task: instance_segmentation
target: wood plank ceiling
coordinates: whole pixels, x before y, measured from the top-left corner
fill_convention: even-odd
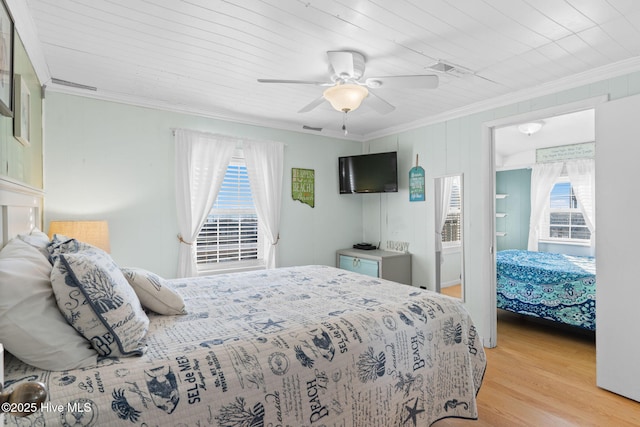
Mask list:
[[[640,53],[640,0],[208,0],[27,0],[51,77],[97,88],[86,95],[289,129],[302,130],[303,125],[323,128],[323,134],[340,133],[343,117],[326,102],[308,114],[297,111],[321,95],[324,88],[315,85],[259,84],[257,78],[331,81],[326,52],[330,50],[354,50],[363,53],[367,61],[364,77],[421,74],[438,74],[441,80],[438,89],[379,89],[374,92],[397,108],[389,114],[376,113],[365,100],[360,108],[348,114],[349,138],[364,139],[412,126],[433,117],[527,89],[538,88],[598,69],[617,70],[613,64],[632,64]],[[430,68],[440,61],[455,67],[446,74]],[[73,90],[48,80],[47,87],[54,90]]]

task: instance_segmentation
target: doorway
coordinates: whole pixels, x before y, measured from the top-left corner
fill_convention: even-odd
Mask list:
[[[516,218],[503,215],[498,197],[510,197],[497,191],[496,173],[509,170],[525,170],[536,162],[536,150],[563,144],[566,145],[595,140],[594,107],[608,99],[604,96],[585,100],[574,103],[510,117],[484,123],[483,142],[490,155],[488,186],[492,191],[487,196],[487,205],[491,210],[489,217],[493,242],[489,259],[488,272],[487,307],[489,336],[482,339],[486,347],[493,347],[497,345],[496,251],[503,248],[505,244],[526,246],[528,238],[528,226],[514,235],[514,231],[503,228],[507,222],[514,222]],[[541,122],[549,138],[546,142],[542,141],[541,133],[524,134],[517,129],[519,124]],[[578,121],[586,116],[590,121],[580,129],[564,130],[554,129],[568,126],[566,122]],[[525,218],[528,224],[528,212],[520,212],[521,217]],[[589,133],[584,133],[584,126],[589,127]],[[503,143],[502,138],[507,138],[509,143]],[[556,135],[552,139],[551,134]]]

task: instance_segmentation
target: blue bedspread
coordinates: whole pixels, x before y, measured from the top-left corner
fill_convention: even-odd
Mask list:
[[[595,290],[596,283],[595,258],[551,253],[516,250],[505,250],[497,253],[497,304],[499,308],[522,314],[531,315],[595,331]]]

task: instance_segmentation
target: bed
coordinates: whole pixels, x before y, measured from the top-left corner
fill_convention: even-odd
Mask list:
[[[595,257],[575,256],[563,254],[517,250],[505,250],[497,252],[497,308],[546,319],[593,331],[596,324],[595,304],[596,288]]]
[[[5,425],[56,426],[60,425],[221,426],[383,426],[394,425],[427,426],[444,417],[477,419],[476,397],[486,368],[485,352],[471,318],[458,300],[421,289],[326,266],[301,266],[199,278],[165,280],[141,269],[110,270],[109,280],[121,282],[120,273],[129,281],[133,271],[153,285],[145,290],[163,292],[164,297],[152,300],[130,281],[148,322],[135,320],[141,316],[131,294],[120,300],[119,308],[130,306],[117,322],[108,318],[109,333],[95,337],[120,336],[106,341],[80,338],[80,346],[64,357],[51,357],[50,363],[67,363],[76,356],[80,367],[49,369],[35,367],[5,349],[4,385],[11,387],[27,381],[40,381],[47,386],[49,397],[40,410],[26,418],[5,417]],[[51,286],[55,295],[37,300],[59,305],[58,309],[71,324],[85,315],[76,311],[69,319],[65,309],[89,306],[107,311],[112,302],[101,300],[78,305],[78,291],[68,300],[58,295],[58,285],[81,288],[82,276],[79,269],[86,267],[86,247],[62,238],[50,275],[50,285],[39,282],[41,290]],[[10,237],[18,229],[4,228],[3,240],[8,243],[0,253],[0,262],[7,262],[2,253],[15,245],[25,252],[27,247]],[[39,318],[39,325],[48,335],[55,322]],[[114,262],[105,253],[97,252],[95,264]],[[131,322],[136,324],[126,333],[120,334],[119,328]],[[37,365],[46,352],[44,348],[33,356]],[[31,250],[34,262],[42,262]],[[14,285],[3,281],[0,288]],[[33,341],[25,338],[17,346]],[[0,322],[4,309],[0,301]],[[45,244],[31,241],[32,247]],[[7,333],[0,323],[0,333]],[[98,357],[90,352],[99,349]]]

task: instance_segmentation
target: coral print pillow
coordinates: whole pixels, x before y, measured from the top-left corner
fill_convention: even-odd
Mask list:
[[[145,337],[148,330],[149,321],[141,306],[139,299],[109,255],[99,250],[56,255],[51,275],[51,281],[58,306],[67,321],[81,334],[90,341],[101,357],[111,357],[134,356],[143,354],[146,348]]]

